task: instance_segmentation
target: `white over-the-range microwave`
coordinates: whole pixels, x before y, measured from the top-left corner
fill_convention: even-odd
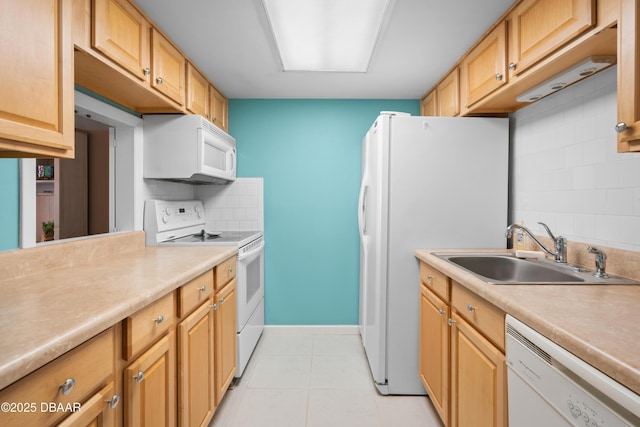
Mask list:
[[[236,180],[236,142],[234,138],[211,123],[200,115],[166,114],[151,114],[143,116],[144,140],[144,178],[159,179],[200,184],[211,183],[222,184]]]

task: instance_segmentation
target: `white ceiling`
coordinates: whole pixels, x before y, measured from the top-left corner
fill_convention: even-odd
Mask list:
[[[259,0],[135,0],[145,13],[166,33],[228,98],[336,98],[359,99],[417,99],[423,96],[461,56],[512,4],[514,0],[395,0],[392,12],[367,73],[335,73],[281,72],[272,50],[267,25],[261,17]]]

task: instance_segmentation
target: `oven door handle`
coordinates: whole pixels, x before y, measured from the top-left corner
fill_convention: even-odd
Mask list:
[[[262,252],[264,247],[264,241],[257,246],[257,247],[246,253],[240,254],[238,254],[238,256],[237,260],[239,261],[246,262],[250,262]]]

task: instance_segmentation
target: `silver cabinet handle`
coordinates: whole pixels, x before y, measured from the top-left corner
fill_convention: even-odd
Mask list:
[[[449,318],[447,322],[449,326],[452,326],[455,322],[456,324],[456,321],[450,318]]]
[[[215,302],[214,304],[210,306],[214,311],[217,311],[218,306]]]
[[[231,267],[233,266],[229,267],[229,273],[233,273],[233,267]],[[215,119],[214,120],[215,122]]]
[[[151,70],[150,69],[149,67],[145,67],[143,71],[144,75],[150,75]]]
[[[120,401],[121,398],[119,394],[114,394],[112,398],[111,399],[106,401],[108,405],[111,409],[115,409],[118,405]]]
[[[509,62],[508,68],[510,71],[514,71],[516,68],[516,64],[512,62],[510,64]]]
[[[156,319],[153,319],[153,320],[156,325],[160,325],[162,324],[164,320],[164,316],[163,315],[159,315]]]
[[[442,316],[446,313],[445,312],[443,309],[439,309],[438,312],[439,315]]]
[[[622,133],[626,131],[628,128],[627,124],[624,122],[618,122],[615,127],[615,131],[618,133]]]
[[[205,285],[201,286],[200,288],[198,288],[200,292],[205,292],[207,289]]]
[[[226,298],[222,297],[219,301],[220,303],[224,303],[224,299]]]
[[[213,123],[216,123],[217,121],[217,117],[214,117],[213,119]]]
[[[429,282],[433,281],[432,280],[432,277],[429,273],[427,276],[428,283]]]
[[[496,73],[495,78],[497,81],[501,81],[503,79],[503,75],[500,73]]]
[[[163,79],[162,77],[158,77],[156,80],[157,84],[161,84],[163,83]]]
[[[70,394],[75,386],[75,382],[74,378],[69,378],[58,388],[60,388],[60,392],[65,396]]]
[[[139,371],[138,374],[133,377],[136,381],[137,383],[141,383],[144,379],[145,373],[144,371]]]
[[[475,311],[475,307],[470,304],[468,304],[467,307],[468,312],[472,312]]]

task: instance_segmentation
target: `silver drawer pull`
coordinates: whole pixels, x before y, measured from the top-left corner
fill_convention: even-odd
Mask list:
[[[208,288],[204,285],[202,286],[199,288],[198,288],[200,292],[205,292],[207,289]]]
[[[160,325],[162,324],[164,320],[164,316],[163,315],[159,315],[156,319],[153,319],[153,320],[156,325]]]
[[[137,383],[141,383],[144,379],[145,373],[144,371],[139,371],[138,374],[133,377],[136,381]]]
[[[224,303],[224,297],[222,297],[219,301],[220,303]]]
[[[63,395],[69,395],[72,391],[75,385],[75,381],[73,378],[69,378],[60,386],[60,390]]]
[[[468,304],[467,307],[468,312],[472,312],[475,311],[475,307],[470,304]]]
[[[114,394],[112,398],[111,399],[106,401],[108,405],[111,409],[115,409],[118,405],[121,399],[119,394]]]
[[[432,281],[432,277],[429,273],[427,276],[427,280],[430,282]]]
[[[161,84],[163,83],[163,79],[162,77],[158,77],[156,80],[157,84]]]
[[[445,312],[443,309],[439,309],[438,312],[439,315],[442,316],[446,313]]]
[[[233,273],[233,267],[231,267],[233,266],[229,267],[229,271],[228,269],[229,273]]]

